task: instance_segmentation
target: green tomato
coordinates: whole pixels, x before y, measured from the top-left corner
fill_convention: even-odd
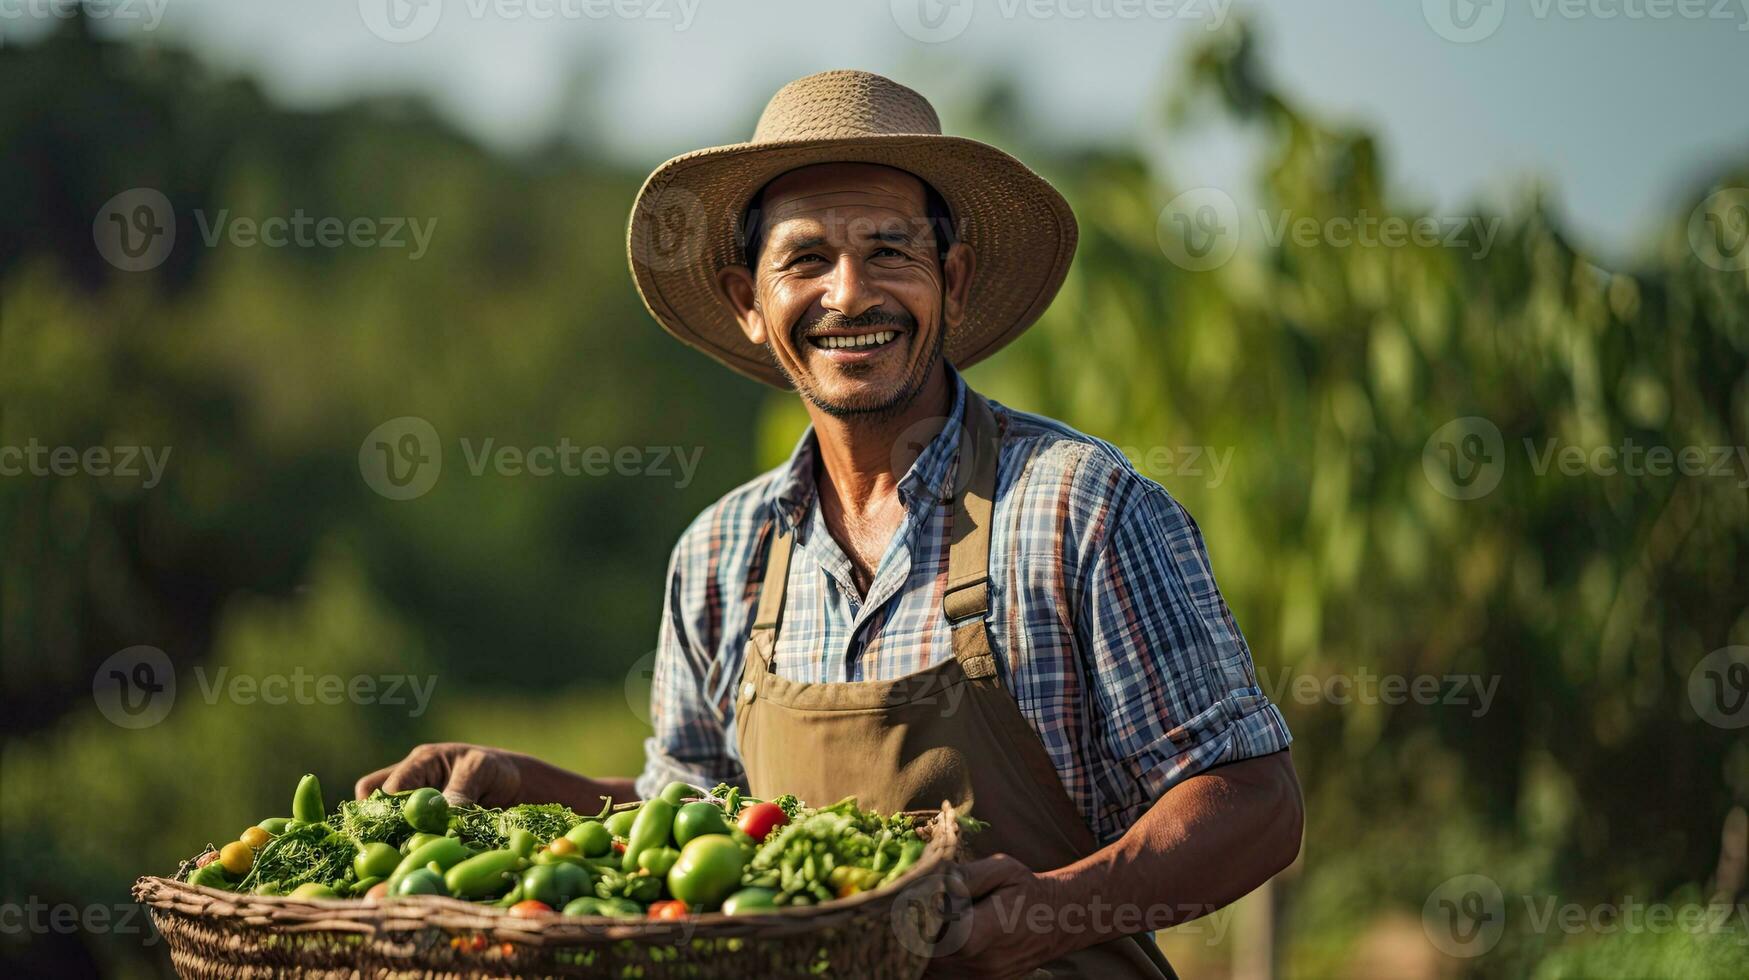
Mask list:
[[[579,865],[568,863],[558,863],[551,866],[558,886],[560,903],[568,902],[580,896],[588,895],[592,889],[593,880],[589,872]],[[559,903],[549,903],[557,907]]]
[[[607,854],[611,850],[613,833],[603,823],[595,821],[586,821],[569,830],[565,836],[573,842],[584,857],[597,857]]]
[[[679,857],[679,851],[669,847],[653,847],[645,850],[638,856],[637,865],[654,877],[664,878],[673,867]]]
[[[359,880],[375,877],[386,877],[394,871],[399,864],[402,856],[394,847],[385,843],[374,842],[364,845],[358,852],[352,864]]]
[[[562,906],[560,884],[554,867],[550,865],[536,865],[524,872],[521,879],[521,891],[523,900],[536,900],[554,908]]]
[[[264,830],[271,835],[276,837],[284,834],[291,819],[284,817],[273,817],[261,821],[257,826]]]
[[[712,834],[729,834],[731,830],[721,810],[713,803],[700,801],[682,805],[675,817],[673,825],[673,840],[682,847],[695,838]]]
[[[443,876],[429,868],[418,868],[400,877],[391,887],[389,892],[396,896],[425,895],[447,895],[448,891]]]
[[[439,790],[425,786],[412,791],[402,804],[402,815],[407,824],[415,831],[441,835],[447,830],[450,812],[449,803]]]
[[[673,896],[693,908],[717,904],[737,890],[744,867],[743,849],[731,838],[724,835],[707,835],[693,839],[681,850],[679,857],[667,876],[668,889]]]
[[[775,901],[778,893],[775,889],[756,887],[750,887],[737,890],[724,900],[721,911],[726,915],[754,914],[778,908]]]
[[[291,892],[289,897],[296,899],[335,899],[339,897],[334,889],[325,884],[314,882],[308,882],[300,885]]]
[[[607,817],[604,822],[605,827],[613,837],[624,838],[628,836],[632,827],[641,808],[634,808],[626,810],[617,811]]]
[[[700,797],[708,794],[703,790],[681,781],[676,781],[668,783],[661,792],[659,798],[678,807],[684,799]]]

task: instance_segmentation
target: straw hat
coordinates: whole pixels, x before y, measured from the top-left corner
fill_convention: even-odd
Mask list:
[[[783,86],[764,108],[751,141],[693,151],[665,162],[648,177],[634,204],[628,230],[628,252],[634,280],[650,313],[673,335],[747,376],[784,389],[789,387],[765,347],[748,341],[715,281],[721,267],[749,264],[741,245],[745,212],[754,195],[769,181],[790,170],[818,163],[858,162],[888,165],[911,173],[935,188],[948,205],[958,237],[975,249],[976,265],[965,318],[943,340],[948,361],[961,369],[990,355],[1033,323],[1051,301],[1065,277],[1077,244],[1077,223],[1066,201],[1049,183],[1009,155],[983,142],[941,134],[937,113],[919,93],[876,74],[839,69],[805,77]]]

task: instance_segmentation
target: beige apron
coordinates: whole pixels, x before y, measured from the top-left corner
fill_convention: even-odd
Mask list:
[[[783,678],[773,671],[772,660],[785,597],[792,538],[781,532],[772,543],[737,696],[738,745],[752,794],[765,799],[786,792],[820,805],[854,795],[864,807],[887,812],[936,808],[946,799],[990,822],[990,829],[971,840],[975,854],[1007,853],[1038,872],[1071,864],[1098,849],[1096,841],[1067,794],[1046,749],[1000,681],[986,631],[989,543],[999,443],[996,419],[984,399],[968,391],[959,465],[971,467],[972,479],[954,500],[944,610],[953,629],[954,658],[893,681],[805,683]],[[1153,944],[1127,937],[1084,949],[1046,966],[1053,977],[1156,978],[1175,976]]]

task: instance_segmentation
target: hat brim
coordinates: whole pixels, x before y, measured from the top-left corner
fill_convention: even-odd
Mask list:
[[[991,355],[1031,325],[1050,303],[1067,275],[1078,241],[1077,223],[1065,199],[1048,182],[1007,153],[985,143],[960,137],[918,134],[869,136],[734,144],[695,151],[667,161],[647,178],[634,204],[628,228],[628,256],[635,283],[649,311],[671,334],[747,377],[787,390],[790,386],[765,347],[747,340],[716,280],[721,268],[746,264],[741,245],[743,213],[760,188],[785,172],[816,163],[877,163],[912,173],[935,188],[949,205],[957,234],[975,251],[975,269],[964,319],[944,339],[944,355],[959,369]]]

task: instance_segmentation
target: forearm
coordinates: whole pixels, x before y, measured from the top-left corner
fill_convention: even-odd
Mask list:
[[[1203,916],[1245,895],[1292,862],[1299,849],[1304,811],[1298,783],[1287,750],[1229,765],[1189,778],[1164,794],[1118,841],[1071,865],[1045,874],[1061,906],[1082,909],[1087,928],[1062,938],[1073,950],[1135,931],[1153,931]]]

